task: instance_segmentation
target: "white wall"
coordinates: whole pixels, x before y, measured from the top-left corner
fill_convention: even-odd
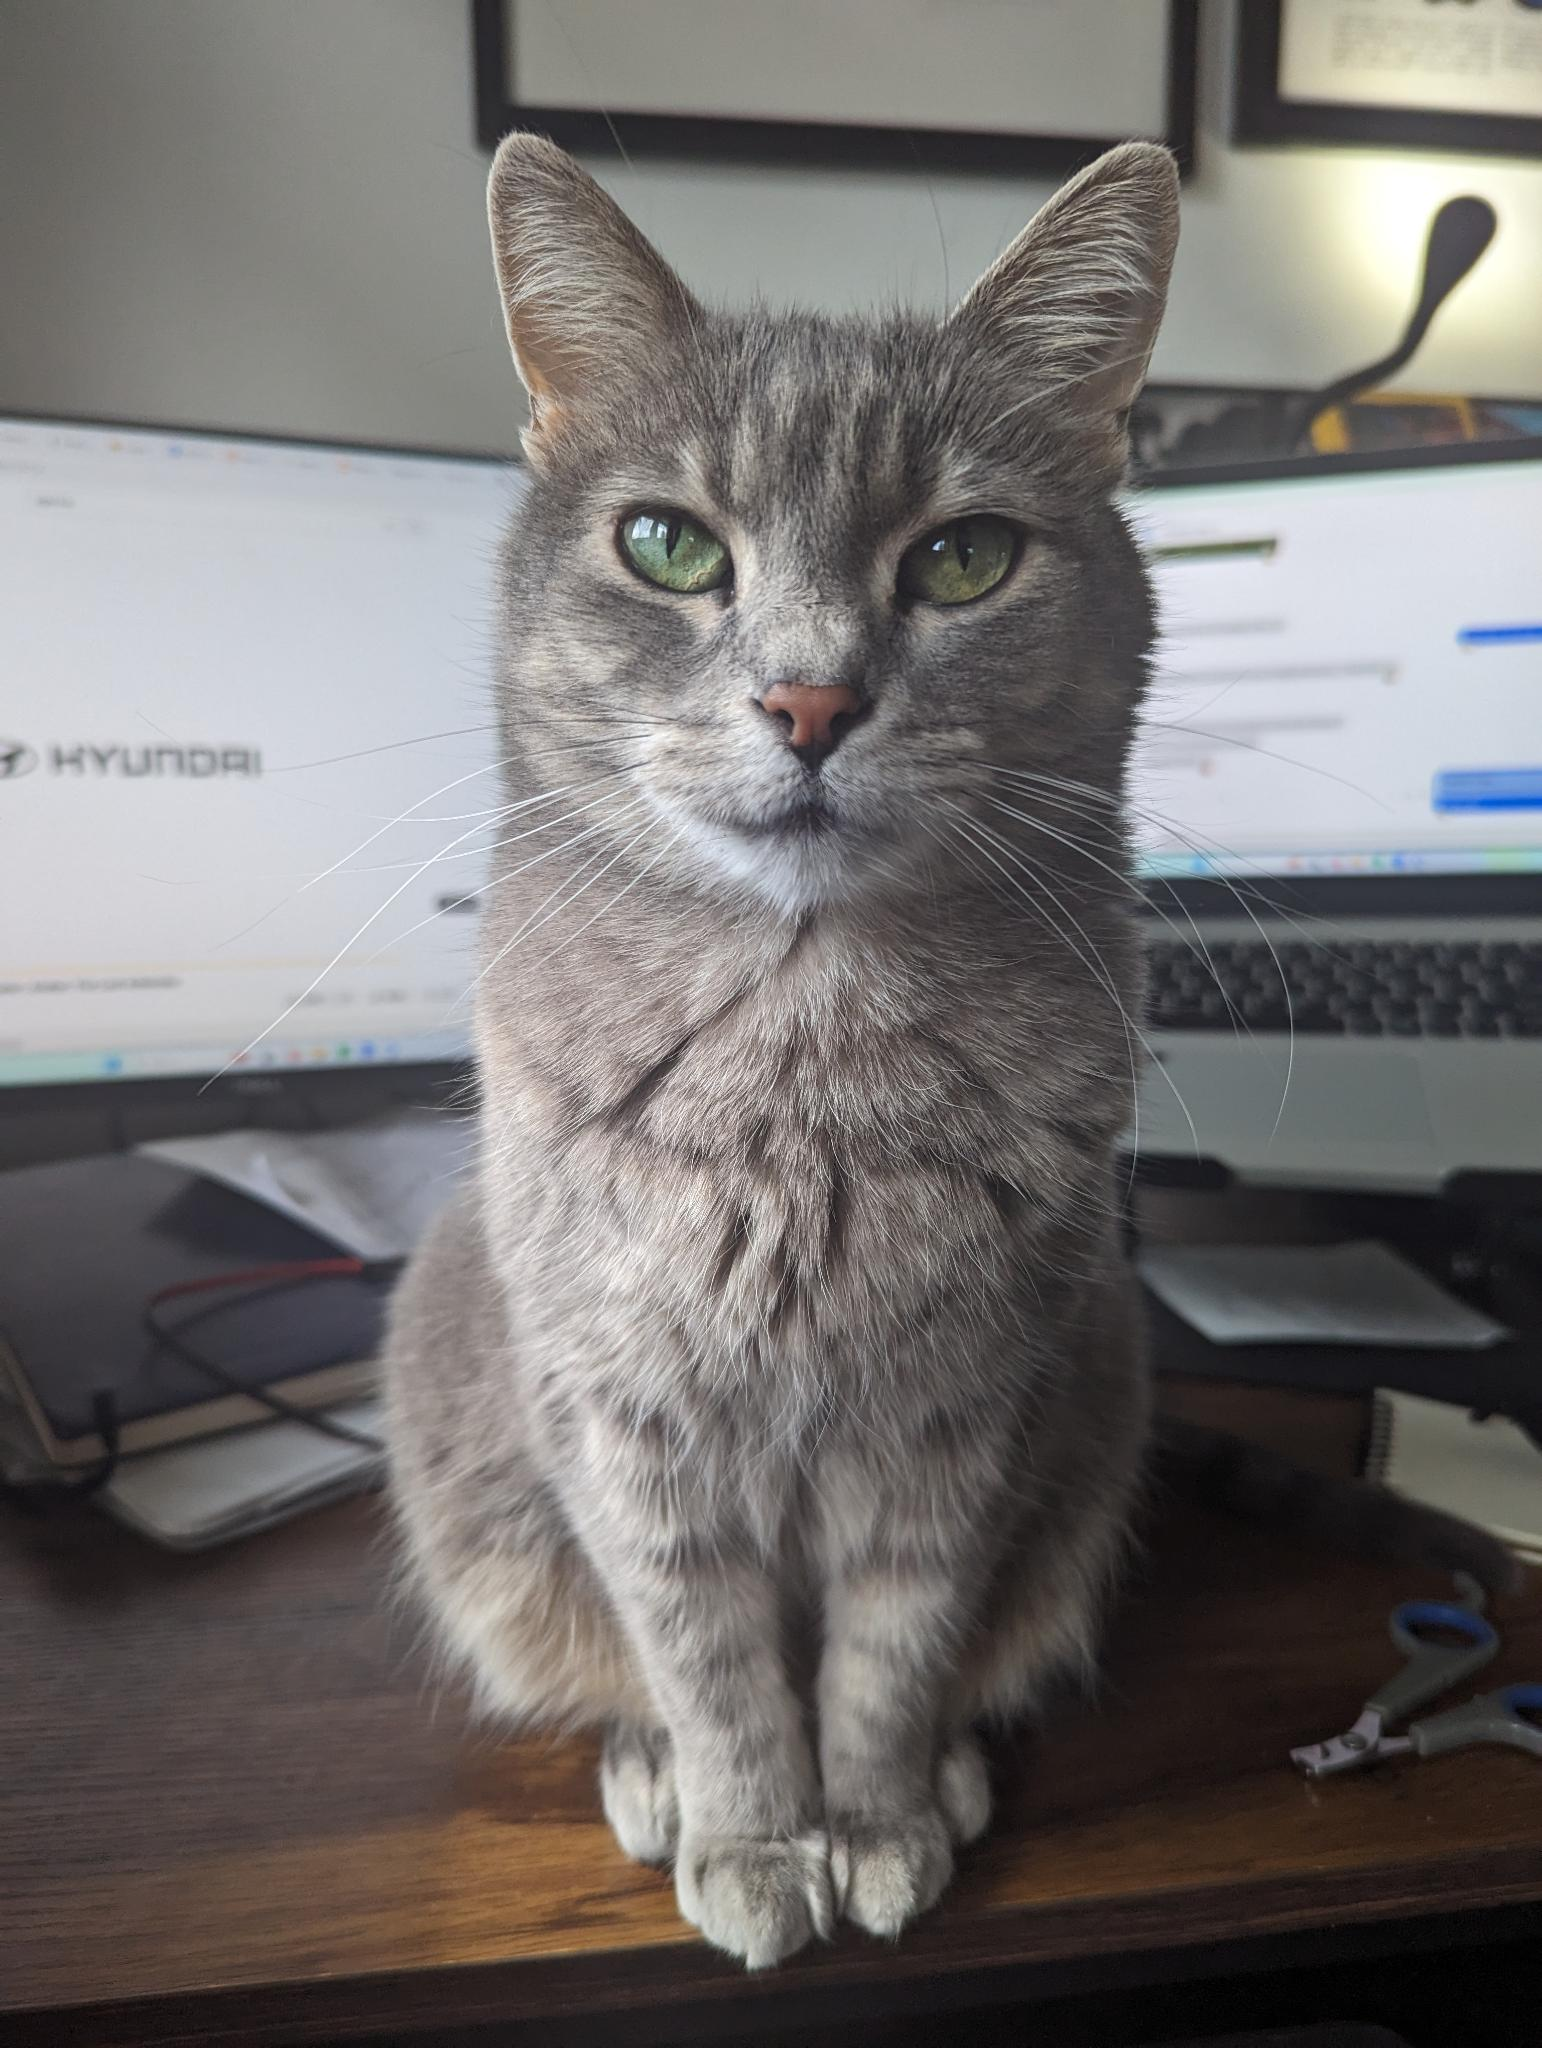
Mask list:
[[[463,0],[5,0],[0,13],[0,406],[456,446],[511,446],[521,412],[503,344],[485,248],[481,190],[485,166],[472,140],[468,9]],[[1156,374],[1199,379],[1296,382],[1324,378],[1388,345],[1406,309],[1426,217],[1440,199],[1465,189],[1490,196],[1502,215],[1499,241],[1438,326],[1411,379],[1421,387],[1542,394],[1542,163],[1313,149],[1235,151],[1225,145],[1232,26],[1225,0],[1204,0],[1201,170],[1185,191],[1183,250]],[[897,295],[942,304],[945,266],[956,294],[1019,226],[1048,188],[1031,180],[777,169],[647,162],[604,176],[663,249],[707,296],[768,295],[842,307]]]

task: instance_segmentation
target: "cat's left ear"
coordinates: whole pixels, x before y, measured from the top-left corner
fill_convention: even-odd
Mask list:
[[[963,300],[953,318],[976,328],[985,342],[1010,356],[1028,394],[1035,392],[1115,431],[1122,448],[1124,419],[1142,384],[1163,312],[1179,227],[1178,178],[1172,153],[1155,143],[1128,143],[1104,154],[1054,195]]]
[[[532,460],[539,463],[566,422],[652,361],[668,361],[671,341],[690,326],[700,308],[670,267],[593,178],[553,142],[532,133],[516,132],[505,137],[494,158],[487,192],[494,258],[511,349],[530,400],[531,422],[523,441]]]

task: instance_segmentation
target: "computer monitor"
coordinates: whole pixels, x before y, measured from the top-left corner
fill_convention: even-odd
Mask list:
[[[491,559],[520,477],[506,462],[200,434],[0,419],[0,825],[10,850],[0,966],[0,1086],[285,1074],[456,1059],[468,1050],[473,915],[498,793],[491,684]],[[1370,876],[1542,869],[1542,457],[1167,485],[1135,496],[1131,514],[1152,551],[1165,630],[1133,776],[1138,859],[1148,878]]]
[[[0,421],[0,830],[8,850],[0,973],[0,1087],[440,1061],[465,1053],[472,900],[490,837],[482,822],[498,800],[491,681],[490,563],[519,475],[508,462],[7,418]]]
[[[1327,462],[1289,473],[1149,487],[1131,498],[1132,519],[1150,552],[1164,630],[1133,773],[1134,833],[1144,874],[1162,879],[1245,875],[1258,878],[1489,876],[1542,869],[1542,449],[1506,448],[1485,453],[1442,450],[1353,464]]]

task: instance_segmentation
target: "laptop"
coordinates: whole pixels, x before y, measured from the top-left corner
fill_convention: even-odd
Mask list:
[[[1134,768],[1135,835],[1150,911],[1149,1057],[1130,1140],[1147,1160],[1207,1162],[1255,1184],[1433,1193],[1461,1174],[1542,1175],[1542,448],[1508,444],[1263,466],[1242,474],[1168,479],[1135,495],[1131,514],[1151,553],[1165,631]]]
[[[0,827],[28,884],[7,888],[0,980],[0,1166],[86,1154],[152,1138],[257,1121],[292,1127],[348,1121],[405,1100],[434,1099],[465,1057],[474,901],[498,794],[491,683],[490,565],[519,477],[505,460],[6,417],[0,420],[0,559],[8,565],[0,631]]]

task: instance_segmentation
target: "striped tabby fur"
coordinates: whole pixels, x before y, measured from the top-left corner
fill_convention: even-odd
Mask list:
[[[1141,957],[1124,874],[1123,777],[1154,626],[1144,568],[1112,499],[1177,237],[1176,176],[1155,146],[1116,149],[1059,194],[947,320],[706,310],[595,185],[550,143],[512,136],[493,166],[491,221],[512,346],[532,402],[530,491],[502,556],[499,697],[506,806],[485,911],[478,1023],[483,1108],[480,1181],[421,1251],[401,1291],[388,1370],[396,1497],[410,1555],[446,1641],[505,1721],[605,1728],[603,1800],[624,1849],[674,1866],[680,1906],[712,1942],[758,1966],[790,1954],[841,1916],[888,1937],[933,1902],[990,1808],[976,1725],[1028,1714],[1056,1677],[1092,1668],[1100,1608],[1124,1550],[1147,1440],[1149,1397],[1138,1310],[1120,1246],[1114,1148],[1130,1112]],[[956,609],[895,602],[900,552],[946,520],[981,511],[1022,528],[1021,559],[998,590]],[[729,545],[732,589],[685,599],[639,580],[617,552],[617,523],[649,505],[683,509]],[[813,779],[754,699],[781,678],[856,688],[867,714]]]

